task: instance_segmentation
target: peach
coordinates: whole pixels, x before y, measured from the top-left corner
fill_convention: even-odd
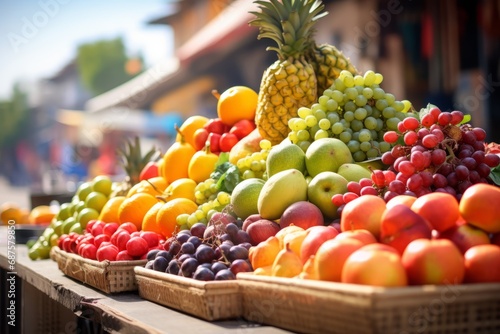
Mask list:
[[[323,215],[321,211],[317,206],[312,203],[308,201],[300,201],[294,203],[285,209],[285,210],[280,218],[279,223],[282,228],[288,226],[292,224],[306,229],[313,226],[317,226],[324,225],[324,220]]]
[[[279,241],[277,237],[271,236],[266,240],[255,246],[250,247],[248,255],[248,258],[254,270],[260,268],[272,265],[277,255],[281,249]]]
[[[380,234],[380,229],[381,217],[386,208],[386,204],[384,200],[377,196],[361,196],[346,204],[341,215],[341,227],[342,231],[361,229],[365,229],[369,231],[378,239]]]
[[[373,234],[369,231],[364,229],[359,229],[357,230],[350,230],[339,233],[339,234],[334,238],[338,240],[346,238],[352,238],[356,239],[360,241],[365,245],[371,244],[377,242],[377,240]]]
[[[417,198],[411,207],[412,210],[427,220],[436,231],[441,232],[453,227],[456,223],[460,216],[459,209],[459,204],[455,197],[449,193],[437,192],[429,193]]]
[[[418,239],[409,243],[402,256],[402,263],[405,268],[411,285],[438,284],[462,284],[465,273],[464,257],[458,248],[450,240],[444,239],[434,239],[430,240],[424,239]]]
[[[362,242],[353,238],[344,238],[346,239],[339,240],[333,239],[325,241],[318,249],[315,256],[314,267],[315,276],[320,280],[339,282],[341,281],[342,271],[346,259],[354,252],[364,246]]]
[[[490,244],[490,240],[489,236],[486,232],[467,223],[465,223],[451,228],[439,234],[438,237],[439,238],[451,240],[459,249],[463,254],[470,248],[477,245]]]
[[[254,246],[258,244],[263,241],[267,240],[269,237],[274,236],[280,231],[280,226],[276,222],[265,219],[261,219],[250,224],[246,231],[250,238],[250,243]]]
[[[358,284],[386,287],[400,287],[408,285],[408,280],[406,272],[401,260],[400,255],[394,252],[381,249],[373,249],[372,245],[367,245],[355,251],[345,260],[341,276],[341,282],[345,283]]]
[[[399,195],[392,198],[387,202],[386,207],[389,208],[393,207],[393,206],[401,204],[411,208],[412,204],[414,203],[417,198],[418,197],[407,195]]]
[[[468,223],[482,229],[487,232],[492,233],[496,233],[500,232],[500,215],[498,215],[500,199],[500,188],[489,184],[479,183],[471,186],[464,192],[460,201],[459,209],[462,216]]]
[[[338,231],[334,227],[328,226],[315,226],[307,229],[307,234],[302,243],[300,251],[300,256],[301,260],[304,264],[311,257],[309,256],[315,255],[319,247],[326,241],[334,238],[338,235]]]
[[[464,256],[465,260],[465,282],[470,283],[500,282],[500,248],[498,245],[479,245],[471,247],[466,251]]]
[[[300,256],[301,247],[304,240],[308,233],[305,229],[304,231],[299,231],[285,235],[283,241],[284,244],[289,246],[290,250],[292,250],[296,255]]]
[[[380,241],[385,244],[392,246],[402,255],[407,245],[412,241],[420,238],[431,239],[432,235],[432,228],[426,219],[412,211],[409,207],[401,204],[398,204],[387,209],[382,216],[381,221]]]

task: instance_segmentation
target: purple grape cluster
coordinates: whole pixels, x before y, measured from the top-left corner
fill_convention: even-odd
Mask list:
[[[188,230],[182,230],[165,241],[163,250],[151,250],[148,254],[146,268],[175,275],[192,278],[203,281],[226,280],[235,279],[238,272],[249,272],[253,271],[248,258],[248,252],[251,245],[249,235],[241,229],[242,221],[236,219],[227,213],[220,213],[212,218],[208,225],[201,223],[196,223]]]
[[[451,194],[459,200],[466,189],[477,183],[490,183],[489,176],[491,169],[500,164],[500,157],[494,154],[485,153],[485,143],[486,133],[482,128],[474,127],[467,123],[461,124],[465,116],[461,111],[443,112],[438,107],[433,107],[419,119],[412,117],[408,117],[398,123],[398,131],[389,131],[384,134],[384,141],[394,145],[392,149],[382,155],[381,160],[397,175],[388,185],[388,190],[383,194],[386,200],[403,193],[412,194],[418,197],[431,192],[446,192]]]

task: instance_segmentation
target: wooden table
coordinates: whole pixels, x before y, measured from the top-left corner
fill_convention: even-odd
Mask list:
[[[276,328],[263,325],[250,323],[242,319],[208,322],[145,300],[136,293],[123,293],[107,295],[66,276],[58,269],[57,263],[49,259],[33,261],[28,258],[26,245],[15,245],[15,264],[11,269],[8,259],[7,229],[3,225],[0,229],[0,270],[1,288],[0,309],[1,322],[0,333],[153,333],[195,333],[200,334],[239,333],[263,333],[276,334],[289,332]],[[12,313],[8,308],[11,302],[15,302],[13,309],[15,327],[8,324],[11,320],[8,315]]]

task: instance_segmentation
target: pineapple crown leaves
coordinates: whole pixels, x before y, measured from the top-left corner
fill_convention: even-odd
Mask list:
[[[151,161],[155,161],[160,157],[160,152],[154,145],[143,157],[141,150],[139,137],[136,136],[133,141],[127,140],[124,149],[120,148],[117,149],[119,155],[121,159],[120,163],[123,168],[127,174],[129,178],[131,183],[134,184],[138,182],[140,173],[147,163]]]
[[[281,59],[285,59],[290,56],[296,57],[304,53],[310,46],[313,41],[312,37],[316,20],[328,14],[327,12],[322,12],[324,6],[320,0],[282,0],[281,2],[277,0],[256,0],[255,3],[259,6],[260,12],[250,12],[256,17],[248,23],[259,28],[258,39],[269,38],[276,42],[277,47],[269,47],[265,50],[272,50],[276,51]]]

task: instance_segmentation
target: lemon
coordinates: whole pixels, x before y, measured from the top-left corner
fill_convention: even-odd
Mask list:
[[[254,178],[244,180],[237,184],[233,191],[231,195],[231,203],[233,207],[233,212],[240,218],[244,220],[250,215],[258,213],[258,201],[259,195],[264,185],[265,181],[261,179]]]

